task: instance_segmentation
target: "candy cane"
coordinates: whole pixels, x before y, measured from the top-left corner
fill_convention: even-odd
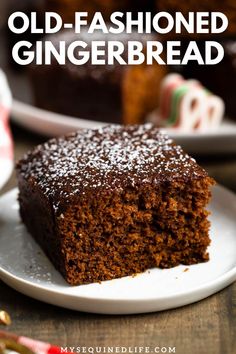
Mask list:
[[[168,74],[163,80],[161,85],[160,94],[160,111],[161,119],[164,120],[169,116],[171,96],[174,89],[180,85],[183,81],[183,79],[181,75],[177,74]]]
[[[2,341],[3,347],[5,343],[6,349],[10,350],[11,348],[15,348],[15,351],[21,353],[19,354],[23,354],[26,352],[31,352],[35,354],[61,354],[61,350],[60,347],[55,346],[48,343],[47,343],[22,336],[19,336],[15,334],[0,330],[0,345]],[[67,354],[72,354],[72,353],[68,351]]]
[[[0,68],[0,158],[7,159],[12,159],[13,155],[13,149],[11,135],[8,123],[9,116],[12,103],[12,96],[8,84],[6,77],[3,71]]]
[[[198,88],[192,88],[191,90],[189,89],[186,93],[182,99],[180,106],[180,110],[179,119],[178,129],[180,129],[183,131],[188,132],[194,129],[198,130],[198,125],[201,122],[204,115],[204,108],[202,103],[205,99],[205,95],[204,91]]]
[[[207,131],[208,129],[212,131],[217,127],[220,125],[225,109],[224,103],[222,99],[216,96],[212,95],[208,95],[207,99],[206,97],[206,102],[203,107],[203,117],[200,122],[199,126],[199,130],[203,132]]]

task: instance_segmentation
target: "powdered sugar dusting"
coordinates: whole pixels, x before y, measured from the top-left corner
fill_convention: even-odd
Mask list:
[[[18,170],[26,179],[31,178],[34,183],[36,182],[46,196],[50,197],[56,209],[61,201],[70,200],[71,196],[85,194],[88,190],[97,193],[102,191],[121,190],[129,186],[137,187],[141,184],[150,183],[154,185],[178,179],[186,181],[191,178],[198,178],[206,175],[205,171],[196,164],[195,160],[185,154],[180,146],[174,145],[172,139],[150,124],[123,127],[116,125],[110,125],[103,128],[77,132],[61,138],[51,140],[44,144],[37,147],[23,158],[18,164]]]

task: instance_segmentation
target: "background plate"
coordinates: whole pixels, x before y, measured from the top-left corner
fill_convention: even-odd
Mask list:
[[[213,197],[210,207],[212,214],[211,219],[212,223],[211,232],[212,243],[209,248],[210,256],[209,262],[191,266],[180,266],[170,269],[153,269],[135,277],[127,277],[105,282],[73,287],[68,285],[54,268],[40,248],[26,231],[25,227],[20,223],[18,211],[17,190],[13,190],[0,198],[0,276],[2,280],[15,289],[27,295],[42,301],[67,308],[84,311],[108,314],[126,314],[156,311],[182,306],[202,299],[224,288],[236,279],[236,239],[235,235],[236,225],[236,195],[222,187],[216,186],[213,192]]]
[[[55,136],[62,135],[71,131],[86,128],[92,128],[99,127],[109,124],[101,122],[71,117],[55,113],[37,108],[34,106],[14,99],[12,113],[12,119],[16,122],[24,127],[33,131],[50,137]],[[236,152],[236,123],[232,122],[228,120],[224,120],[224,122],[218,130],[208,133],[182,133],[171,130],[168,130],[169,135],[175,139],[177,143],[181,144],[184,149],[189,153],[210,154],[222,154]]]

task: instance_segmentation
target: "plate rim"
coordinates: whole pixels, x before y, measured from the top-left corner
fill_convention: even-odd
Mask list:
[[[155,297],[126,298],[118,297],[120,298],[102,297],[88,296],[66,293],[61,290],[57,290],[51,289],[29,281],[18,277],[0,267],[0,280],[2,274],[11,280],[15,281],[21,285],[26,285],[30,288],[37,289],[52,295],[56,295],[65,296],[71,298],[75,298],[78,300],[100,301],[113,302],[144,302],[156,301],[171,300],[185,296],[190,296],[199,292],[211,290],[215,293],[215,288],[220,289],[216,291],[218,291],[226,287],[236,280],[236,265],[234,267],[225,273],[204,285],[204,283],[200,286],[187,291],[182,291],[170,295],[159,297],[155,296]],[[96,283],[86,284],[81,286],[88,286]],[[80,286],[72,286],[74,288],[79,288]]]
[[[49,121],[53,124],[58,124],[58,117],[60,120],[58,125],[63,126],[69,129],[88,129],[94,127],[99,128],[107,125],[112,123],[81,118],[54,112],[37,107],[31,104],[20,101],[14,98],[12,107],[11,116],[12,120],[30,129],[28,123],[24,123],[27,121],[27,115],[33,115],[35,119],[44,123]],[[229,129],[223,133],[219,130],[208,132],[180,132],[173,130],[164,128],[163,131],[166,131],[170,136],[174,138],[185,139],[192,139],[196,140],[201,139],[206,139],[223,138],[236,137],[236,123],[232,120],[228,120],[224,118],[224,122],[223,125],[229,125]],[[49,136],[54,136],[49,130],[47,134],[44,128],[43,131]],[[20,116],[24,116],[24,122],[20,117]],[[37,129],[31,128],[35,131],[39,131]],[[48,116],[50,118],[45,118]]]
[[[14,165],[13,159],[9,158],[1,157],[0,160],[0,165],[1,167],[2,163],[7,164],[7,168],[5,165],[4,168],[5,166],[3,173],[1,170],[0,185],[0,192],[5,185],[8,181],[12,174],[13,173]]]
[[[236,280],[236,263],[234,267],[214,279],[207,282],[199,286],[192,288],[188,291],[184,290],[179,291],[181,292],[171,294],[166,296],[156,297],[158,296],[148,297],[140,297],[132,299],[119,297],[119,298],[88,296],[77,294],[71,294],[66,292],[61,289],[52,289],[44,286],[19,277],[6,270],[0,265],[0,278],[7,277],[10,281],[14,281],[21,285],[25,285],[30,288],[34,288],[52,295],[63,296],[79,300],[98,301],[105,301],[110,303],[119,302],[124,302],[128,303],[132,302],[140,302],[145,303],[155,301],[164,301],[183,298],[183,296],[190,297],[197,293],[205,292],[209,292],[208,296],[224,288]],[[218,184],[214,188],[229,194],[236,199],[235,193],[225,187]],[[18,188],[14,188],[9,191],[1,196],[0,199],[7,198],[10,194],[14,195],[18,192]],[[72,286],[68,285],[68,288],[78,288],[81,286]],[[93,284],[80,285],[84,287],[91,285]]]

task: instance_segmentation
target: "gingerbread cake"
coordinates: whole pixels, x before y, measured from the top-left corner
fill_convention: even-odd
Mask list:
[[[112,125],[98,129],[76,132],[61,138],[53,139],[37,147],[22,158],[17,165],[17,172],[19,187],[20,214],[28,230],[46,253],[56,267],[70,284],[75,285],[102,281],[139,273],[154,267],[168,268],[183,264],[189,265],[208,260],[207,248],[210,243],[208,213],[205,208],[211,196],[210,187],[215,183],[199,165],[166,135],[150,124],[145,125],[121,126]]]
[[[51,65],[31,65],[30,70],[30,75],[35,105],[41,108],[55,112],[86,119],[97,120],[113,123],[122,122],[126,124],[142,123],[147,115],[149,113],[156,108],[158,102],[160,82],[167,72],[166,68],[156,63],[152,65],[120,65],[117,61],[112,65],[92,65],[89,61],[83,65],[77,66],[67,60],[65,65],[60,65],[54,60]],[[145,49],[147,39],[148,40],[154,39],[153,35],[142,35],[137,33],[116,35],[112,34],[95,33],[92,35],[88,35],[86,30],[82,31],[79,35],[70,30],[66,30],[54,35],[45,37],[46,42],[49,39],[58,50],[60,41],[65,41],[67,49],[71,42],[78,40],[84,41],[89,44],[87,49],[91,47],[91,42],[97,40],[107,42],[111,40],[117,40],[123,42],[126,49],[128,41],[137,40],[142,42]],[[123,54],[124,61],[127,57],[127,51]]]

